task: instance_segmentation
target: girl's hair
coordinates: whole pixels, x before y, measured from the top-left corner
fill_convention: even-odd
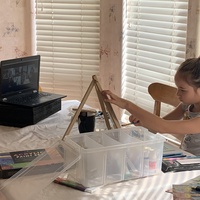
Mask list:
[[[188,59],[181,64],[177,70],[176,74],[178,74],[185,81],[190,85],[195,87],[198,88],[200,87],[200,57],[196,58],[192,58]]]

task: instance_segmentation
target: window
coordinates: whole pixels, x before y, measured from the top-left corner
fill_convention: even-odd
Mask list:
[[[154,0],[150,1],[146,0],[127,0],[124,9],[124,44],[125,48],[123,58],[122,91],[122,96],[134,102],[138,105],[149,111],[153,112],[153,103],[152,99],[148,93],[148,86],[153,82],[160,82],[174,86],[174,75],[179,64],[185,60],[186,56],[187,21],[188,9],[188,0]],[[166,105],[161,109],[163,110],[162,115],[167,113],[172,108]]]
[[[41,84],[43,90],[67,95],[66,100],[74,99],[81,100],[90,83],[92,80],[92,75],[98,75],[99,71],[99,66],[100,20],[100,0],[56,0],[58,1],[50,0],[36,0],[36,52],[41,55],[40,86]],[[96,98],[96,94],[92,95],[95,92],[93,91],[87,101],[88,104],[95,107]]]

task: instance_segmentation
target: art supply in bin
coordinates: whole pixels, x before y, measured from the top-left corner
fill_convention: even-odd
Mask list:
[[[150,147],[145,147],[144,149],[144,153],[143,168],[143,176],[148,176],[153,175],[157,173],[157,167],[158,169],[157,162],[157,154],[156,150]]]

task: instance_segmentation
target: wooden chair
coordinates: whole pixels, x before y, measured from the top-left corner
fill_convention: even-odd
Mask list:
[[[180,103],[180,101],[177,96],[176,94],[177,90],[176,88],[171,86],[160,83],[153,83],[149,85],[148,90],[148,91],[151,96],[155,101],[154,106],[154,114],[160,116],[161,107],[161,103],[165,103],[175,107]]]
[[[153,113],[158,116],[160,116],[161,107],[161,103],[163,103],[176,107],[180,102],[176,94],[177,93],[177,89],[174,87],[160,83],[153,83],[149,85],[148,90],[149,93],[154,100],[155,100],[154,105],[154,109]],[[176,145],[180,146],[182,140],[184,136],[184,135],[169,134],[165,134],[164,137],[170,142]]]

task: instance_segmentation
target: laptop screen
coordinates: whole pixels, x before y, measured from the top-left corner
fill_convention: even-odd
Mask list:
[[[17,94],[27,93],[29,92],[33,93],[33,91],[38,91],[39,84],[39,80],[40,60],[40,56],[38,55],[34,55],[36,56],[31,56],[27,57],[8,60],[1,61],[0,76],[1,85],[0,83],[1,91],[1,99],[6,98],[9,96]]]

